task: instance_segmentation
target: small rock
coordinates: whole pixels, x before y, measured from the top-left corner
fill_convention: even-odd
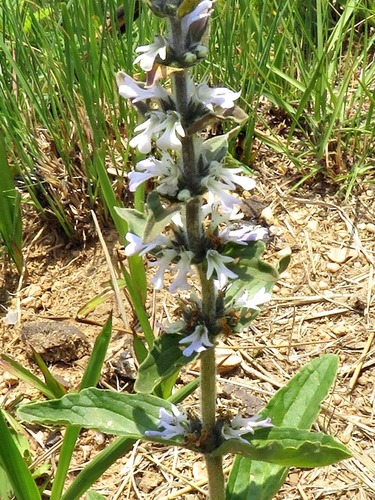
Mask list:
[[[373,223],[369,223],[367,224],[366,225],[366,230],[371,233],[375,234],[375,224]]]
[[[350,259],[358,256],[358,254],[354,249],[342,248],[333,248],[328,252],[327,256],[332,262],[337,263],[343,263]]]
[[[33,284],[29,286],[27,292],[28,297],[38,297],[42,295],[43,291],[42,292],[42,287],[39,285]]]
[[[261,213],[261,219],[263,219],[266,223],[268,226],[272,225],[276,222],[275,221],[273,213],[271,206],[268,206],[264,208]]]
[[[320,281],[319,281],[318,285],[321,290],[326,290],[330,288],[330,283],[326,281],[322,280]]]
[[[217,349],[217,370],[220,375],[231,372],[240,366],[242,359],[241,357],[230,349],[225,348]]]
[[[333,326],[332,331],[336,336],[341,337],[347,334],[348,332],[348,328],[343,325],[338,325],[334,327]]]
[[[196,482],[204,479],[207,478],[207,471],[204,463],[200,461],[195,461],[192,467],[193,476]]]
[[[338,406],[342,403],[343,399],[340,395],[336,394],[334,394],[332,398],[332,403],[334,406]]]
[[[363,375],[359,377],[357,381],[359,385],[366,386],[369,382],[369,380],[367,376],[365,375]]]
[[[29,296],[31,297],[27,297],[21,300],[20,303],[21,306],[33,307],[35,303],[36,302],[35,297]]]
[[[280,259],[284,257],[290,256],[292,253],[291,247],[289,246],[287,246],[276,252],[276,256]]]
[[[2,377],[4,382],[8,387],[10,386],[12,387],[18,385],[19,381],[19,380],[16,376],[11,373],[7,371],[5,371],[4,373],[3,371]]]
[[[55,321],[36,321],[25,323],[21,331],[21,339],[28,347],[32,347],[43,359],[46,362],[58,362],[60,361],[68,363],[81,358],[90,352],[90,345],[86,337],[79,329],[72,325]]]
[[[339,264],[331,262],[329,262],[326,267],[328,271],[335,273],[342,267]]]
[[[309,220],[307,225],[310,231],[316,232],[318,230],[319,224],[317,220],[313,219],[311,220]]]

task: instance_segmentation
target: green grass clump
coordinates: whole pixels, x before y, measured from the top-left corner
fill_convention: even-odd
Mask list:
[[[34,0],[4,0],[0,7],[0,131],[4,138],[7,162],[13,177],[22,191],[22,199],[33,204],[42,215],[55,218],[68,236],[79,240],[91,230],[90,209],[94,208],[103,221],[114,217],[122,236],[125,229],[112,210],[113,204],[127,203],[126,183],[123,175],[136,160],[127,146],[127,137],[132,135],[135,124],[134,111],[118,96],[114,75],[120,69],[136,76],[139,69],[132,66],[135,47],[153,40],[155,24],[141,1],[138,20],[133,20],[134,9],[138,8],[135,0],[125,1],[126,34],[121,36],[115,27],[117,2],[113,0]],[[320,173],[332,179],[349,194],[366,173],[368,178],[374,171],[375,127],[374,111],[375,67],[373,63],[375,6],[373,1],[353,0],[348,1],[256,0],[218,0],[212,22],[210,42],[212,46],[210,60],[199,68],[215,85],[225,82],[234,89],[242,89],[242,99],[250,118],[243,131],[240,160],[251,166],[254,156],[254,137],[288,159],[300,173],[301,182]]]
[[[243,161],[251,164],[254,136],[258,138],[290,160],[301,173],[301,183],[318,172],[332,179],[349,194],[365,173],[374,173],[375,127],[374,105],[375,75],[374,57],[375,23],[375,2],[358,0],[334,2],[323,0],[308,3],[302,0],[230,1],[220,0],[212,30],[215,57],[206,70],[213,75],[216,82],[229,82],[234,89],[242,88],[242,97],[247,104],[250,117],[246,130]],[[270,118],[270,110],[280,118],[276,125]],[[278,127],[283,120],[286,126]],[[237,48],[233,57],[233,45]]]

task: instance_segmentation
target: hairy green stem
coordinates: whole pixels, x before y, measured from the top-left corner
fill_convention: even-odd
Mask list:
[[[196,137],[188,135],[181,140],[182,173],[185,185],[193,196],[186,204],[186,234],[188,247],[194,253],[196,258],[201,258],[207,238],[205,236],[202,219],[202,202],[200,196],[194,196],[200,184],[200,179],[198,162],[199,156],[195,150],[197,143]],[[201,353],[201,411],[203,431],[207,436],[204,445],[208,451],[214,449],[217,437],[215,433],[216,413],[216,371],[215,346]],[[186,128],[189,124],[189,74],[187,70],[173,72],[172,78],[173,90],[177,111],[181,116],[182,125]],[[209,493],[211,500],[225,500],[225,484],[221,457],[213,457],[210,453],[206,453],[205,457],[208,475]],[[197,264],[202,290],[202,311],[207,327],[214,324],[216,317],[216,294],[213,279],[207,279],[202,264]],[[185,48],[185,41],[182,36],[181,23],[180,19],[174,18],[171,22],[172,44],[174,52],[178,57],[183,57]]]

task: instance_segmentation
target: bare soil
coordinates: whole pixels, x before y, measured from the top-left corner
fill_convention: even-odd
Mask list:
[[[308,361],[324,353],[337,353],[340,359],[340,367],[336,385],[323,405],[321,414],[314,428],[331,434],[350,448],[354,457],[326,468],[310,470],[292,469],[277,499],[375,499],[375,386],[374,295],[375,227],[374,186],[364,186],[347,202],[339,195],[332,194],[329,184],[315,180],[290,194],[289,189],[296,181],[278,159],[265,163],[260,154],[256,172],[257,190],[253,193],[244,193],[248,207],[268,208],[263,214],[262,223],[271,226],[272,238],[268,244],[265,260],[274,262],[290,250],[292,255],[291,263],[275,287],[272,301],[264,307],[249,331],[223,340],[225,348],[220,359],[219,390],[218,397],[220,407],[245,408],[245,413],[253,414]],[[70,358],[73,347],[66,344],[66,336],[54,338],[55,346],[51,351],[60,353],[48,359],[50,370],[69,388],[77,387],[88,359],[90,348],[110,312],[114,309],[114,332],[100,386],[132,392],[134,372],[129,354],[131,331],[135,324],[130,307],[124,298],[129,325],[124,325],[112,296],[79,321],[79,309],[105,288],[110,276],[101,246],[95,238],[75,248],[52,226],[42,221],[30,209],[25,212],[25,254],[27,258],[27,274],[20,283],[13,267],[3,260],[1,276],[1,302],[8,308],[20,305],[22,315],[18,325],[2,325],[1,351],[42,377],[28,347],[38,343],[38,339],[26,337],[32,322],[52,322],[42,330],[45,339],[56,330],[56,320],[67,328],[76,327],[85,338],[79,360]],[[138,443],[132,452],[118,460],[92,488],[109,499],[198,499],[208,497],[204,460],[184,451]],[[53,431],[23,424],[35,463],[47,463],[52,475],[58,460],[62,431]],[[42,398],[35,389],[0,367],[0,404],[12,413],[18,404]],[[113,438],[94,431],[86,431],[81,433],[69,474],[69,481]],[[170,299],[164,292],[151,292],[149,313],[155,325],[165,319]],[[117,235],[112,228],[102,231],[114,263],[118,257]],[[182,381],[190,380],[200,367],[196,365],[183,372]],[[226,465],[230,467],[231,457],[226,457]],[[197,399],[192,399],[191,406],[198,405]],[[39,340],[39,347],[43,352],[43,341]]]

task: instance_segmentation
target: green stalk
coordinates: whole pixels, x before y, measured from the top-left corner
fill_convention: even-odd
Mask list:
[[[214,445],[215,439],[216,407],[216,375],[215,346],[204,351],[201,356],[201,374],[200,385],[201,411],[203,431],[208,433],[205,445],[209,450]],[[198,258],[202,253],[205,238],[202,221],[201,208],[202,202],[199,196],[195,196],[186,203],[186,234],[189,248]],[[182,139],[182,148],[181,152],[183,177],[190,192],[195,193],[200,181],[199,170],[195,148],[196,144],[193,136],[187,136]],[[206,453],[205,458],[208,476],[209,492],[211,500],[225,500],[225,486],[222,462],[222,457],[213,457],[210,453]],[[175,72],[172,79],[173,85],[173,92],[176,103],[176,108],[182,118],[183,125],[188,124],[189,102],[188,89],[189,73],[186,69],[181,72]],[[213,279],[207,279],[200,263],[198,267],[202,289],[202,311],[207,325],[214,323],[216,312],[216,294]],[[175,54],[179,57],[183,55],[185,49],[180,20],[171,18],[172,43]]]

